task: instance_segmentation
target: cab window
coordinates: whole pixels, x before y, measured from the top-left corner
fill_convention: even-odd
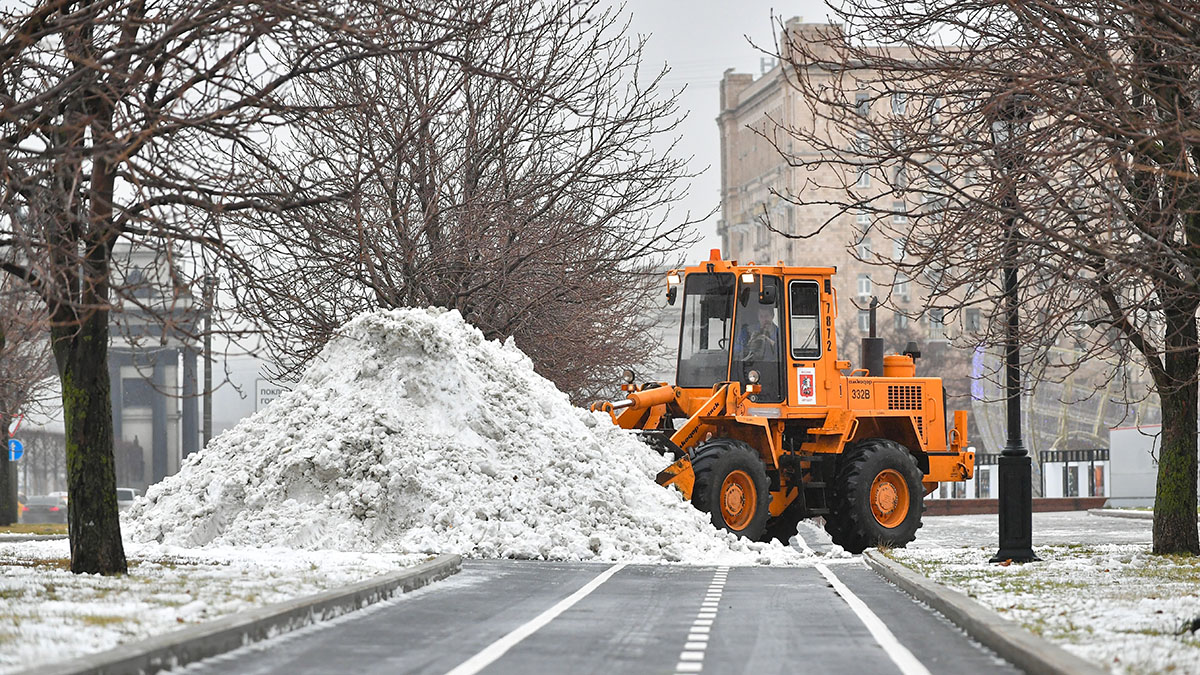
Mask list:
[[[790,285],[790,320],[791,354],[793,359],[818,359],[821,355],[821,337],[819,317],[819,287],[816,281],[793,281]]]

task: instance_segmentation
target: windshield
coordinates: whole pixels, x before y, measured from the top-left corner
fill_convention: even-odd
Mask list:
[[[735,281],[733,275],[728,273],[716,274],[695,273],[687,276],[685,283],[677,382],[680,387],[708,387],[727,379]]]

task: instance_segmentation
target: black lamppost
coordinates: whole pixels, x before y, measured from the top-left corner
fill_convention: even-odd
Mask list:
[[[1015,172],[1020,170],[1019,148],[1021,139],[1029,129],[1033,110],[1026,96],[1008,94],[1001,99],[991,121],[991,133],[999,168],[1005,172],[1006,187],[1000,202],[1006,214],[1006,239],[1003,257],[1004,293],[1007,322],[1005,354],[1007,409],[1007,442],[999,459],[999,549],[990,562],[1012,561],[1025,562],[1039,560],[1032,548],[1032,509],[1031,460],[1021,438],[1019,320],[1018,275],[1017,271],[1018,235],[1015,215],[1018,204]]]

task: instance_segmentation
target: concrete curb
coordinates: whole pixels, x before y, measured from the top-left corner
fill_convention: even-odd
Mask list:
[[[1007,620],[963,594],[936,583],[873,550],[869,550],[862,555],[868,565],[883,577],[942,614],[974,638],[1025,672],[1042,674],[1099,675],[1109,672],[1099,665],[1083,659]]]
[[[1119,509],[1089,509],[1088,514],[1096,516],[1148,520],[1153,520],[1153,511],[1139,511]]]
[[[414,567],[306,597],[267,606],[127,644],[103,652],[90,654],[66,661],[48,664],[21,671],[15,675],[114,675],[134,674],[147,675],[231,651],[240,647],[359,609],[397,594],[411,591],[458,572],[461,567],[461,556],[443,555]]]

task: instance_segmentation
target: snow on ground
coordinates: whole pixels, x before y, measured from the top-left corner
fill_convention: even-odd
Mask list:
[[[346,325],[309,369],[295,389],[211,442],[176,474],[154,486],[129,512],[133,540],[184,546],[277,546],[313,550],[416,552],[454,552],[475,557],[715,564],[800,563],[807,555],[779,544],[749,543],[717,529],[674,490],[662,489],[653,479],[667,461],[601,415],[582,410],[533,370],[531,361],[511,343],[489,342],[456,312],[431,309],[400,309],[363,314]]]
[[[946,585],[966,593],[978,601],[1078,655],[1122,673],[1200,672],[1200,638],[1191,632],[1179,633],[1183,623],[1200,615],[1200,564],[1192,557],[1155,556],[1150,554],[1151,521],[1094,516],[1082,512],[1034,513],[1034,548],[1042,562],[1006,566],[987,563],[998,547],[996,515],[928,517],[914,544],[891,552],[897,560]]]
[[[0,674],[46,662],[63,660],[265,605],[304,596],[380,575],[422,562],[428,556],[296,551],[272,549],[235,549],[211,547],[199,551],[156,545],[126,545],[130,568],[126,577],[72,574],[69,570],[69,542],[61,540],[0,544]]]

